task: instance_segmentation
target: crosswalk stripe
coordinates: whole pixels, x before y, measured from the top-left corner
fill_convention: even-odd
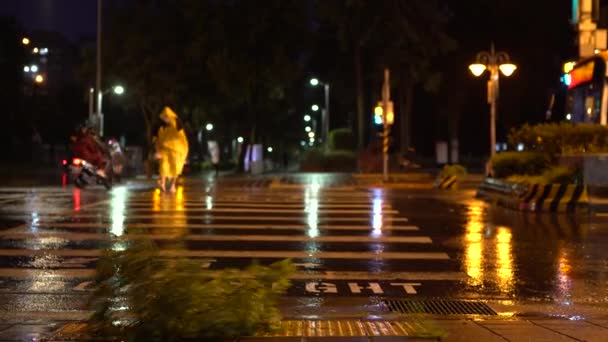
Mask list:
[[[268,209],[246,208],[237,207],[233,208],[190,208],[186,207],[181,209],[172,209],[156,210],[152,208],[136,209],[129,209],[130,212],[176,212],[212,213],[216,212],[221,213],[275,213],[279,214],[296,213],[308,213],[314,210],[288,209]],[[314,212],[320,214],[372,214],[375,212],[371,209],[365,210],[359,210],[355,209],[351,210],[343,209],[315,209]],[[382,210],[382,215],[394,214],[398,214],[398,210]],[[79,212],[89,212],[92,210],[82,210]]]
[[[208,224],[186,223],[169,222],[165,223],[130,223],[122,225],[126,229],[131,229],[154,228],[154,229],[163,228],[216,229],[258,230],[264,229],[273,230],[311,230],[310,226],[306,225],[283,224],[279,225],[267,224]],[[34,227],[39,228],[49,227],[58,228],[110,228],[113,223],[83,222],[68,223],[62,222],[51,222],[41,221]],[[327,230],[334,230],[373,231],[372,225],[362,225],[358,226],[352,225],[328,225],[318,224],[317,229],[321,232]],[[420,229],[416,226],[395,226],[387,225],[382,228],[383,231],[417,231]]]
[[[470,277],[465,273],[456,271],[452,272],[383,272],[379,273],[369,272],[345,271],[307,271],[298,271],[289,278],[293,280],[377,280],[452,280],[461,281],[466,280]],[[95,269],[56,269],[50,270],[19,268],[0,268],[0,277],[23,278],[30,278],[50,280],[54,278],[93,278],[95,275]],[[218,274],[218,270],[207,270],[208,274],[213,276]]]
[[[304,220],[308,217],[306,212],[301,216],[218,216],[207,215],[203,216],[199,215],[192,215],[180,217],[175,215],[168,215],[158,212],[157,214],[145,215],[128,215],[124,218],[127,220],[137,219],[174,220],[224,220],[228,221],[233,220],[240,221],[244,220],[257,221],[292,221],[300,219]],[[318,217],[318,223],[329,221],[344,222],[357,222],[359,221],[370,222],[370,215],[366,216],[358,217]],[[101,214],[75,214],[73,217],[77,219],[82,218],[98,219],[101,218],[112,218],[112,216],[105,213]],[[408,222],[407,218],[387,216],[382,216],[382,222]],[[45,214],[44,216],[49,217],[53,216],[60,217],[64,217],[64,215]]]
[[[170,257],[199,257],[230,258],[277,258],[281,259],[290,258],[343,259],[360,259],[383,260],[391,259],[402,260],[449,260],[450,258],[446,253],[442,252],[352,252],[298,251],[286,251],[276,250],[270,251],[240,250],[236,251],[230,250],[159,250],[159,256]],[[98,250],[46,250],[38,249],[34,250],[16,249],[0,249],[0,256],[80,256],[97,257],[102,255],[104,251]]]
[[[304,203],[261,203],[239,202],[220,202],[214,201],[210,204],[215,208],[221,207],[238,208],[292,208],[305,209],[308,205]],[[316,205],[319,209],[324,208],[333,208],[337,209],[342,208],[349,209],[373,209],[374,207],[373,203],[363,204],[342,204],[320,203]],[[184,202],[179,204],[185,208],[204,208],[208,206],[205,202]],[[149,202],[128,203],[127,208],[149,208],[154,206]],[[381,209],[392,209],[392,206],[387,204],[382,204]],[[170,204],[176,206],[175,202]]]
[[[433,242],[429,237],[421,236],[352,236],[348,235],[336,236],[317,236],[313,237],[306,235],[205,235],[195,234],[183,235],[177,234],[180,241],[184,240],[199,241],[236,241],[240,242],[255,241],[278,241],[301,242],[311,241],[324,242],[355,243],[373,242],[398,243],[429,244]],[[73,240],[109,240],[113,238],[113,235],[96,233],[59,233],[55,232],[43,233],[38,232],[36,233],[11,233],[3,236],[4,239],[26,239],[33,244],[40,238],[54,237]],[[133,240],[149,239],[152,240],[176,240],[176,234],[125,234],[120,236],[120,239]]]

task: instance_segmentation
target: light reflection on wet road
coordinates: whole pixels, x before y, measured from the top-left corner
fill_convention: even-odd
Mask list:
[[[134,239],[154,239],[168,255],[186,255],[200,260],[202,268],[217,270],[229,267],[244,267],[255,260],[265,264],[290,256],[299,268],[289,295],[297,297],[410,297],[469,298],[546,301],[568,305],[584,303],[606,303],[608,296],[608,219],[559,215],[552,216],[520,213],[493,207],[472,197],[472,193],[460,191],[449,193],[425,190],[359,189],[348,183],[336,185],[332,176],[314,175],[283,186],[259,187],[233,181],[210,184],[189,181],[172,196],[149,189],[137,191],[121,186],[108,193],[102,191],[53,188],[38,191],[0,190],[1,211],[0,270],[0,311],[82,310],[97,257],[102,249],[124,250]]]
[[[405,202],[399,199],[405,196],[394,193],[393,201],[399,203],[395,208],[425,229],[436,242],[447,248],[449,254],[457,260],[461,268],[469,277],[463,290],[488,298],[508,298],[518,300],[547,300],[569,305],[576,303],[607,303],[608,296],[608,221],[587,215],[572,216],[523,213],[495,207],[482,201],[461,196],[453,201],[434,195],[410,196]],[[435,208],[432,212],[418,209],[425,206]]]

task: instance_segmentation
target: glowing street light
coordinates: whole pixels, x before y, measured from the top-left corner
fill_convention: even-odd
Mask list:
[[[311,132],[312,128],[310,126],[306,126],[305,129],[306,132]]]
[[[314,132],[310,132],[309,131],[308,136],[310,139],[314,139],[315,135],[315,134]]]
[[[244,142],[244,138],[241,136],[240,135],[237,139],[238,144],[239,143],[243,143]]]
[[[118,95],[120,95],[124,94],[125,90],[125,88],[123,86],[119,85],[113,87],[113,92]]]
[[[490,105],[490,157],[494,156],[496,152],[496,106],[498,97],[499,85],[499,76],[501,72],[506,77],[511,76],[517,68],[517,66],[511,63],[509,55],[504,52],[495,52],[493,43],[491,46],[490,52],[482,52],[478,53],[476,63],[470,65],[469,69],[475,77],[480,77],[487,69],[490,73],[490,77],[488,81],[488,102]]]
[[[27,73],[30,72],[30,67],[28,66],[24,66],[23,71]]]
[[[311,109],[316,112],[317,111],[319,110],[319,106],[315,104],[313,105],[312,105]]]
[[[39,75],[36,75],[34,80],[35,80],[36,83],[40,84],[44,82],[44,77],[42,75],[38,74]]]
[[[478,77],[486,70],[486,66],[483,64],[476,63],[470,65],[469,68],[471,72],[474,76]]]
[[[26,37],[25,36],[22,40],[22,44],[25,45],[29,45],[30,43],[30,39]]]
[[[33,53],[35,54],[39,53],[39,49],[36,47],[34,48],[33,49]]]
[[[205,127],[207,131],[212,131],[214,128],[213,124],[209,123],[207,123]]]
[[[317,78],[313,78],[310,80],[310,84],[313,86],[317,86],[320,83],[318,79]]]
[[[507,63],[505,64],[501,64],[499,67],[500,70],[504,76],[508,77],[512,75],[517,68],[517,66],[513,64]]]
[[[267,152],[272,153],[273,151],[273,147],[268,147],[267,150]]]
[[[305,115],[304,117],[304,121],[307,122],[311,121],[311,116],[309,115]]]

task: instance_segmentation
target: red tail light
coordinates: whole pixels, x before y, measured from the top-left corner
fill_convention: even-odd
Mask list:
[[[72,161],[73,165],[78,166],[82,164],[82,160],[78,158],[74,158]]]
[[[62,160],[62,165],[65,165],[63,166],[67,165],[67,160]]]

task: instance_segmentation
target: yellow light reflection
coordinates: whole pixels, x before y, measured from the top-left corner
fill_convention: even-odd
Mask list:
[[[558,266],[557,283],[559,296],[563,303],[569,305],[570,303],[572,283],[571,276],[572,267],[570,262],[568,258],[568,254],[562,249],[560,252],[559,264]]]
[[[478,201],[473,201],[469,207],[468,220],[466,227],[465,244],[465,261],[464,261],[466,272],[470,277],[469,285],[476,286],[483,284],[483,270],[482,266],[483,252],[483,241],[482,237],[483,223],[483,204]]]
[[[153,211],[160,211],[161,191],[160,189],[156,189],[153,194]]]
[[[183,211],[184,209],[184,203],[183,186],[179,186],[178,188],[177,186],[176,197],[176,210],[179,211]]]
[[[513,290],[513,272],[512,247],[511,245],[512,235],[509,229],[505,227],[499,227],[496,238],[497,242],[496,248],[498,267],[497,271],[498,279],[498,286],[502,292],[509,292]]]
[[[111,233],[117,236],[120,236],[124,234],[124,226],[126,206],[128,193],[127,188],[121,187],[113,189],[113,194],[111,202],[111,214],[112,220]]]

